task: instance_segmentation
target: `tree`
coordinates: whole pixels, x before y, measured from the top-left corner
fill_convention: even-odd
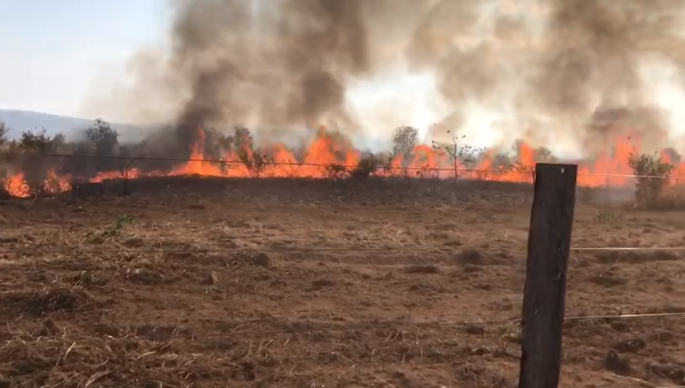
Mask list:
[[[95,149],[95,154],[98,156],[113,156],[118,142],[119,135],[117,131],[111,127],[109,123],[99,118],[94,121],[94,122],[86,131],[86,137],[93,145]]]
[[[545,147],[539,147],[535,149],[535,161],[539,163],[553,163],[557,162],[557,159],[549,149]]]
[[[453,135],[448,129],[447,133],[450,134],[452,143],[451,145],[442,145],[434,141],[433,142],[433,149],[444,149],[452,160],[454,172],[454,178],[456,179],[460,176],[459,170],[463,167],[468,166],[474,162],[474,157],[479,150],[476,149],[471,146],[460,142],[467,136],[463,135],[459,136]]]
[[[628,166],[632,169],[637,181],[635,196],[636,204],[642,207],[653,207],[658,205],[658,201],[662,198],[663,189],[669,184],[669,179],[674,168],[674,166],[664,161],[661,157],[656,154],[639,154],[636,152],[631,152],[628,159]]]
[[[48,135],[45,129],[40,130],[34,129],[35,130],[23,131],[17,146],[22,153],[28,154],[33,153],[40,153],[45,154],[54,152],[54,139]]]
[[[261,152],[261,150],[254,147],[254,142],[253,137],[249,129],[239,126],[235,127],[235,134],[234,139],[231,140],[236,148],[238,158],[253,177],[257,177],[261,176],[267,167],[274,165],[274,160],[269,156]]]
[[[0,122],[0,145],[2,145],[6,143],[7,139],[7,135],[9,131],[9,129],[5,123],[4,122]]]
[[[50,156],[55,153],[55,147],[54,138],[48,135],[45,129],[40,130],[35,129],[22,132],[19,140],[10,143],[10,151],[11,163],[18,167],[23,173],[25,182],[32,193],[37,195],[44,190],[49,171],[58,167],[61,161],[58,159]]]
[[[394,130],[392,139],[393,145],[393,156],[401,156],[406,158],[411,156],[418,139],[418,129],[410,126],[401,126]]]
[[[234,136],[231,141],[232,145],[237,150],[253,150],[253,137],[250,130],[248,128],[240,126],[236,126],[234,129]]]
[[[119,168],[117,161],[110,158],[115,155],[118,142],[119,135],[117,131],[111,127],[109,123],[99,118],[85,131],[86,139],[92,144],[96,158],[95,165],[96,171],[111,171]]]
[[[374,174],[381,165],[381,161],[372,154],[367,157],[362,158],[355,166],[350,172],[350,177],[355,180],[362,181],[366,181],[370,176]]]

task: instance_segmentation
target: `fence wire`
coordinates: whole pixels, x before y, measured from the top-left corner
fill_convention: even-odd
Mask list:
[[[290,334],[324,332],[366,331],[373,330],[388,330],[408,328],[455,327],[492,326],[521,325],[522,319],[511,318],[498,320],[446,321],[436,321],[414,322],[410,321],[400,322],[380,322],[370,321],[332,327],[305,327],[276,330],[262,330],[228,331],[219,333],[202,335],[188,335],[193,338],[209,338],[243,336],[258,336],[280,334]],[[564,322],[603,320],[637,319],[656,318],[685,317],[685,312],[665,312],[661,313],[631,314],[609,314],[565,316]],[[252,321],[241,321],[238,326],[269,323],[273,320],[260,319]],[[314,325],[318,322],[302,322]]]
[[[297,247],[289,248],[285,247],[275,248],[268,247],[242,248],[213,248],[173,249],[155,248],[143,249],[127,249],[123,247],[95,247],[98,252],[149,253],[190,254],[215,253],[295,253],[328,252],[394,252],[399,251],[422,252],[450,251],[461,252],[474,251],[501,252],[527,254],[527,248],[500,248],[496,247],[484,248],[472,248],[456,249],[437,246],[433,247],[417,247],[413,246],[403,247],[364,247],[356,246],[334,247]],[[570,252],[616,251],[645,251],[649,252],[662,251],[685,251],[685,246],[677,246],[629,247],[571,247]],[[13,253],[34,248],[33,246],[23,246],[10,249],[0,250],[0,253]]]
[[[245,161],[237,160],[200,158],[183,158],[147,156],[135,157],[113,155],[105,156],[74,154],[45,153],[39,154],[19,154],[0,150],[0,155],[25,157],[38,156],[48,158],[75,158],[86,159],[119,160],[127,162],[127,167],[138,161],[150,161],[184,163],[204,163],[220,165],[245,165]],[[328,168],[334,165],[341,168],[354,169],[357,164],[333,163],[320,163],[271,161],[265,160],[261,164],[265,166],[314,167],[321,168]],[[514,168],[504,169],[475,169],[459,167],[458,172],[463,173],[486,174],[529,174],[534,175],[533,166],[524,165],[519,169]],[[611,178],[636,178],[671,179],[676,180],[685,179],[685,176],[641,175],[617,173],[598,173],[586,171],[578,171],[577,176],[591,176]],[[389,170],[444,172],[455,172],[455,167],[419,166],[400,166],[390,165],[383,168]]]

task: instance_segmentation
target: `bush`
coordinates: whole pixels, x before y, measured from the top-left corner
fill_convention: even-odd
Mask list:
[[[352,170],[350,174],[351,179],[362,181],[368,179],[371,175],[375,173],[381,165],[381,163],[375,156],[371,155],[370,157],[362,158]]]
[[[631,153],[628,160],[628,164],[636,177],[637,181],[635,195],[635,199],[637,207],[650,208],[658,207],[660,201],[663,197],[664,190],[669,184],[669,180],[674,166],[666,162],[659,156],[655,154],[643,154]]]
[[[347,169],[345,165],[337,163],[333,163],[326,166],[326,172],[329,179],[339,180],[345,178],[347,175]]]

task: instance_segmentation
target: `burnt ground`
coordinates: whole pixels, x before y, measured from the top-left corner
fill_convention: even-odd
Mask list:
[[[222,181],[173,178],[131,182],[132,196],[120,197],[97,190],[99,195],[0,201],[0,340],[0,387],[398,387],[515,387],[519,363],[519,318],[525,269],[525,253],[532,190],[530,186],[422,182],[350,183],[258,180]],[[685,384],[684,317],[570,319],[565,325],[562,387],[649,387]],[[669,312],[685,312],[685,264],[679,251],[601,252],[573,252],[569,276],[567,316]],[[683,213],[639,212],[598,200],[609,195],[581,191],[575,217],[574,246],[685,246]]]

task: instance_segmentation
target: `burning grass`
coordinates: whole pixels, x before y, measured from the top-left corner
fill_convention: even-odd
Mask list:
[[[524,142],[518,142],[513,150],[477,150],[464,143],[464,137],[450,137],[452,144],[432,142],[432,146],[417,143],[417,129],[403,126],[397,130],[413,132],[413,136],[396,136],[392,151],[373,153],[360,151],[342,134],[319,129],[303,150],[293,150],[282,144],[256,144],[249,130],[238,127],[233,134],[224,134],[214,130],[198,130],[184,157],[171,158],[152,143],[119,145],[117,132],[99,119],[89,131],[100,134],[91,138],[91,143],[67,143],[62,136],[51,137],[43,133],[25,132],[20,141],[10,142],[3,166],[3,188],[7,195],[15,197],[34,197],[72,191],[84,193],[94,188],[87,185],[114,179],[122,179],[121,194],[129,194],[128,182],[146,177],[197,176],[219,178],[293,178],[365,181],[373,177],[449,179],[532,183],[532,166],[537,162],[553,162],[557,160],[547,149],[534,147]],[[637,180],[637,202],[642,204],[660,199],[661,187],[674,184],[679,176],[685,176],[685,166],[670,149],[654,155],[634,155],[639,147],[637,140],[626,140],[617,134],[616,144],[607,144],[607,152],[578,162],[580,166],[579,185],[586,187],[629,187],[635,184],[634,175],[655,174],[664,179]]]

